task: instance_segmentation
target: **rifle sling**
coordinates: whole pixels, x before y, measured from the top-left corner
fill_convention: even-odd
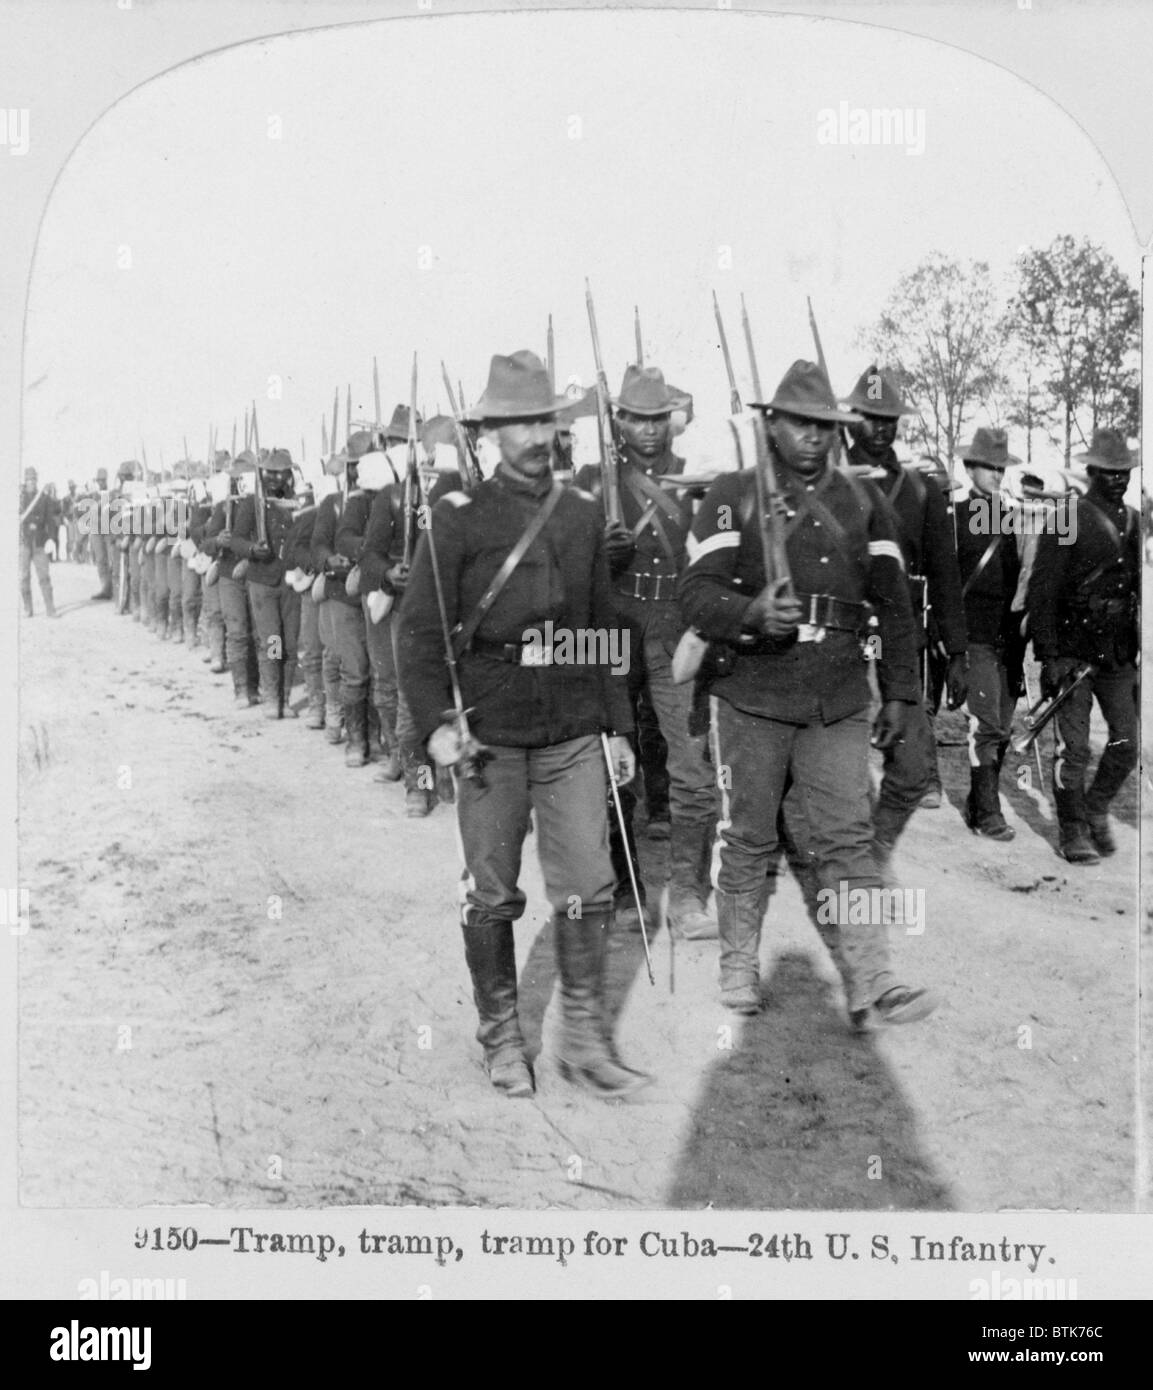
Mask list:
[[[564,490],[562,484],[554,480],[553,486],[482,596],[473,612],[465,622],[457,626],[452,637],[453,655],[458,658],[470,643],[477,629],[533,543],[540,534],[556,507]]]
[[[990,543],[980,557],[973,571],[963,585],[961,594],[962,600],[966,597],[981,574],[991,561],[998,548],[1003,537],[999,533]]]

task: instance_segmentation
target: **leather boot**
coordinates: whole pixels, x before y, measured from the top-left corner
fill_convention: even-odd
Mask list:
[[[562,1077],[593,1095],[607,1099],[626,1097],[650,1083],[651,1078],[619,1063],[606,1036],[604,1005],[604,974],[609,912],[589,912],[575,920],[559,914],[554,918],[555,951],[560,979],[561,1025],[558,1041],[558,1063]]]
[[[517,1009],[517,978],[513,927],[510,921],[469,907],[463,925],[466,960],[472,980],[474,999],[479,1017],[477,1040],[484,1049],[486,1070],[493,1086],[511,1098],[528,1097],[534,1093],[533,1076],[526,1057]]]
[[[341,702],[325,698],[325,720],[323,725],[327,742],[334,745],[340,744],[344,736],[344,708]]]
[[[32,596],[30,592],[22,595],[23,599],[25,616],[30,618],[34,616],[34,612]]]
[[[1116,853],[1116,843],[1113,835],[1109,817],[1107,813],[1099,815],[1087,811],[1087,822],[1090,839],[1101,857],[1108,857]]]
[[[383,764],[374,776],[374,780],[391,783],[398,781],[402,775],[401,759],[394,730],[390,730],[387,717],[387,710],[377,706],[381,735],[381,741],[384,754]]]
[[[326,723],[326,713],[322,670],[318,669],[313,670],[305,669],[305,683],[308,699],[305,727],[314,730],[324,730]]]
[[[998,767],[994,765],[971,767],[971,788],[966,807],[965,822],[972,831],[997,841],[1007,842],[1014,838],[1015,833],[1005,821],[1001,809],[998,790],[999,772]]]
[[[369,761],[369,753],[367,743],[366,701],[362,698],[355,701],[347,701],[344,706],[344,720],[348,739],[345,751],[345,767],[358,768],[366,765]]]
[[[418,753],[407,752],[402,755],[402,770],[406,794],[404,814],[406,818],[423,818],[428,816],[435,807],[436,797],[433,782],[434,775],[430,765],[422,760]]]
[[[259,703],[259,699],[251,695],[248,683],[247,660],[242,658],[231,663],[234,691],[234,702],[236,707],[240,709],[247,709]]]
[[[91,596],[91,599],[95,601],[100,600],[110,600],[113,598],[111,581],[109,580],[103,584],[100,590]]]
[[[720,962],[721,999],[725,1006],[741,1014],[755,1016],[761,1009],[759,946],[762,921],[768,897],[767,889],[741,893],[730,893],[718,888],[716,892],[719,934],[721,943]]]
[[[1096,864],[1100,857],[1090,838],[1083,793],[1080,788],[1073,790],[1055,788],[1054,793],[1058,819],[1060,852],[1067,862],[1078,864]]]
[[[1116,853],[1116,845],[1110,824],[1109,807],[1135,766],[1135,758],[1114,746],[1107,746],[1098,764],[1095,776],[1084,798],[1085,818],[1092,842],[1104,858]]]
[[[668,927],[686,940],[716,939],[718,935],[717,919],[706,907],[711,888],[710,877],[714,822],[686,823],[674,819],[671,825],[670,856],[670,879],[668,897]]]
[[[282,717],[286,719],[296,719],[299,715],[292,705],[292,691],[295,681],[298,664],[298,658],[286,658],[283,663],[282,692],[281,705]]]
[[[259,659],[259,699],[265,719],[273,720],[280,718],[280,692],[281,662],[262,656]]]

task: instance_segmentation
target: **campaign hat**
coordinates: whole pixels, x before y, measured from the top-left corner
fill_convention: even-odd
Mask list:
[[[991,427],[978,427],[975,432],[972,442],[962,449],[961,457],[964,464],[983,466],[1002,471],[1011,464],[1019,464],[1022,460],[1008,451],[1007,432],[1003,429]]]
[[[1111,471],[1129,471],[1138,465],[1138,457],[1136,451],[1129,449],[1122,431],[1109,428],[1100,428],[1094,430],[1088,452],[1078,455],[1077,460],[1081,464]]]
[[[655,367],[641,367],[631,363],[625,371],[620,393],[614,403],[615,407],[632,415],[644,417],[657,417],[671,414],[673,410],[683,406],[683,394],[674,393],[667,384],[662,371]]]
[[[491,360],[488,381],[481,397],[463,418],[473,422],[527,419],[554,416],[572,404],[567,398],[556,394],[545,366],[535,354],[528,350],[520,350],[509,356],[494,355]]]
[[[824,423],[858,424],[860,416],[839,406],[827,377],[818,364],[798,358],[785,374],[769,402],[749,402],[752,407],[775,413],[783,413]]]
[[[905,402],[891,377],[875,363],[868,367],[858,380],[853,390],[843,403],[848,408],[860,414],[894,419],[909,414],[916,414],[915,410]]]

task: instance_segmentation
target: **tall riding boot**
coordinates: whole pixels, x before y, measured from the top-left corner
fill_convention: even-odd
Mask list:
[[[1109,807],[1136,765],[1136,750],[1123,745],[1107,744],[1099,762],[1093,781],[1084,798],[1085,817],[1091,839],[1101,855],[1107,857],[1117,852],[1109,817]]]
[[[389,728],[388,711],[385,707],[376,706],[381,735],[381,742],[385,757],[382,765],[375,775],[375,780],[385,782],[396,782],[402,777],[401,759],[396,737],[395,727]]]
[[[234,688],[234,700],[237,708],[246,709],[258,703],[258,699],[252,696],[249,689],[247,663],[246,658],[241,658],[230,663]]]
[[[316,669],[305,669],[305,681],[308,698],[308,703],[305,727],[312,730],[323,730],[326,725],[326,710],[322,670]]]
[[[609,1099],[627,1096],[650,1083],[651,1077],[626,1067],[616,1059],[605,1028],[604,982],[609,912],[588,912],[575,920],[558,913],[554,918],[555,951],[560,978],[561,1024],[558,1041],[558,1068],[565,1079],[599,1097]]]
[[[718,934],[717,919],[706,907],[711,887],[710,877],[714,821],[685,823],[674,818],[671,827],[668,921],[670,929],[686,940],[716,939]]]
[[[434,775],[431,765],[415,752],[403,751],[401,755],[403,777],[405,789],[405,818],[423,818],[428,816],[436,806]]]
[[[281,709],[283,718],[294,719],[298,717],[296,710],[291,706],[292,690],[295,680],[298,663],[297,658],[286,658],[283,663],[282,692]]]
[[[463,925],[466,960],[471,977],[479,1024],[476,1036],[484,1049],[486,1070],[493,1086],[511,1097],[530,1097],[534,1090],[533,1076],[526,1057],[517,1009],[517,977],[513,925],[507,920],[469,907]]]
[[[345,753],[345,767],[358,768],[369,763],[369,753],[367,743],[366,701],[363,696],[356,700],[346,701],[344,707],[344,717],[347,734],[347,741]]]
[[[259,699],[262,706],[264,717],[271,720],[280,718],[280,691],[281,663],[265,656],[259,656]]]
[[[1001,808],[998,789],[999,773],[997,765],[984,765],[971,768],[971,788],[966,808],[965,822],[972,831],[998,841],[1011,841],[1016,833],[1005,822]]]
[[[1093,864],[1099,862],[1100,856],[1090,840],[1084,794],[1082,788],[1070,789],[1055,788],[1054,793],[1058,820],[1060,853],[1068,862],[1076,864]]]
[[[26,592],[22,591],[22,595],[24,607],[25,615],[30,618],[34,615],[33,601],[30,587]]]
[[[741,1014],[756,1015],[761,1008],[759,947],[762,921],[769,894],[768,887],[751,892],[731,893],[718,888],[716,892],[719,935],[721,944],[720,963],[721,998],[725,1006]]]
[[[336,745],[342,742],[344,735],[344,725],[345,721],[344,706],[342,702],[331,700],[326,694],[325,703],[325,717],[324,726],[327,743]]]

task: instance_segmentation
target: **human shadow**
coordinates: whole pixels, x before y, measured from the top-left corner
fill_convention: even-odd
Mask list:
[[[666,1200],[675,1209],[712,1207],[755,1211],[816,1210],[954,1210],[953,1192],[921,1150],[914,1113],[876,1046],[873,1035],[858,1037],[849,1031],[831,985],[818,975],[807,952],[793,951],[780,955],[764,988],[766,1007],[756,1018],[732,1019],[731,1047],[720,1050],[704,1081]]]

